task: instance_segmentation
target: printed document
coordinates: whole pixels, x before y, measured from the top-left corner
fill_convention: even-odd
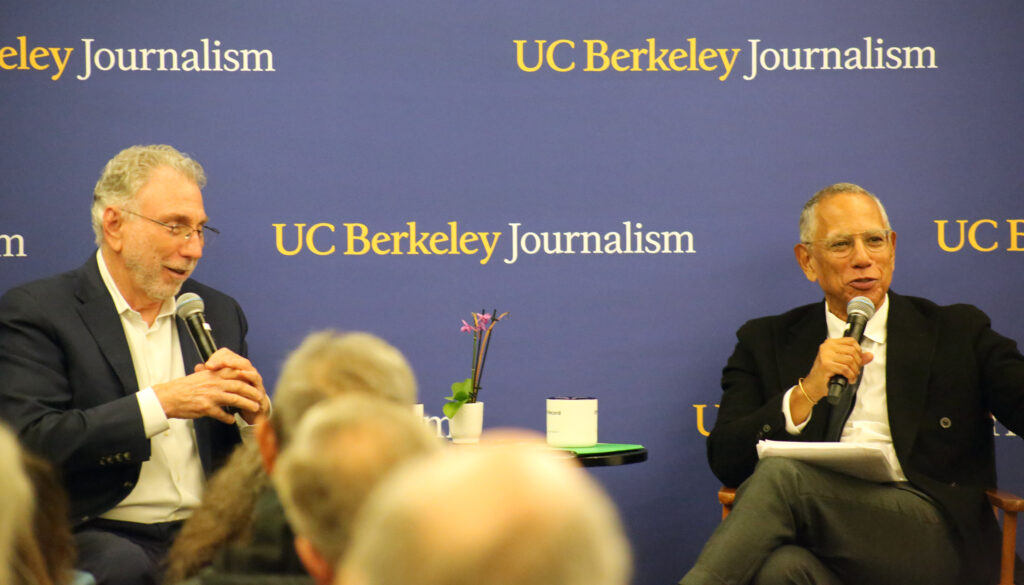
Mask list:
[[[867,480],[881,483],[907,480],[897,464],[895,452],[891,444],[869,442],[865,443],[847,442],[810,442],[762,440],[757,443],[757,451],[760,458],[775,456],[788,457]]]

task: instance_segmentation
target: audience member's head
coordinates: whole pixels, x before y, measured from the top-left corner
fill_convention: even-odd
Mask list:
[[[272,471],[277,453],[287,445],[298,422],[309,408],[327,398],[350,393],[360,393],[376,396],[411,408],[417,399],[417,385],[411,368],[400,351],[382,339],[369,333],[358,332],[342,333],[328,330],[311,334],[289,355],[283,367],[273,394],[274,404],[270,425],[258,425],[256,433],[267,470]]]
[[[32,480],[25,468],[25,456],[17,439],[7,426],[0,425],[0,511],[0,583],[19,585],[47,585],[55,582],[47,572],[43,553],[36,535],[36,523],[43,521],[35,517],[36,505]],[[60,583],[71,575],[62,575]]]
[[[184,525],[169,553],[165,583],[175,583],[194,576],[203,568],[212,565],[222,552],[235,562],[245,554],[273,554],[291,571],[295,555],[290,536],[282,543],[286,550],[268,551],[266,543],[254,543],[257,515],[261,531],[273,530],[271,526],[287,526],[268,479],[280,450],[287,445],[299,421],[312,406],[331,397],[352,394],[379,396],[402,405],[408,411],[416,399],[416,383],[410,367],[399,351],[379,338],[366,333],[340,333],[328,330],[311,334],[287,357],[273,396],[273,415],[254,426],[258,447],[240,447],[212,478],[204,491],[203,502]]]
[[[23,539],[19,546],[21,559],[27,564],[28,573],[35,573],[30,582],[39,581],[38,573],[44,572],[53,584],[67,583],[72,573],[76,555],[69,517],[69,503],[67,494],[53,466],[45,459],[23,450],[22,461],[35,495],[35,505],[32,540]]]
[[[554,456],[543,447],[507,444],[465,449],[450,449],[402,468],[382,484],[361,509],[352,533],[354,537],[338,570],[336,585],[578,585],[626,585],[631,575],[631,553],[615,507],[593,479],[571,461]]]
[[[413,415],[408,405],[383,400],[367,393],[354,393],[325,401],[310,409],[293,434],[288,446],[279,456],[274,480],[288,519],[296,535],[296,549],[309,573],[322,585],[332,583],[334,571],[350,540],[351,524],[361,504],[378,482],[401,463],[441,448],[437,438],[428,432],[421,419]]]

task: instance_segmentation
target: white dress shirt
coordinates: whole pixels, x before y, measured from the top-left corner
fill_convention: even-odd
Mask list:
[[[138,312],[132,310],[116,286],[102,257],[102,251],[97,251],[97,260],[101,276],[115,304],[127,339],[139,388],[137,395],[146,435],[151,440],[151,458],[143,462],[138,482],[130,494],[114,508],[103,514],[102,518],[141,523],[153,523],[183,520],[199,505],[205,481],[204,473],[197,449],[193,421],[167,418],[151,386],[185,376],[185,372],[176,323],[174,298],[165,300],[153,325],[149,327]]]
[[[886,385],[886,344],[889,301],[887,295],[882,304],[868,322],[860,345],[862,350],[873,354],[873,360],[862,369],[861,379],[852,411],[843,428],[840,442],[877,443],[889,452],[889,460],[898,462],[894,450],[888,416]],[[799,435],[810,420],[811,414],[799,426],[793,422],[789,406],[790,396],[797,387],[792,387],[783,397],[783,407],[787,431],[793,435]],[[846,329],[846,323],[830,312],[826,303],[825,312],[829,339],[842,337]],[[898,474],[902,476],[902,469],[898,469]]]

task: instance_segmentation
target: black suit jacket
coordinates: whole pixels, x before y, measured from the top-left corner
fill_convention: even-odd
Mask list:
[[[128,495],[138,480],[142,462],[150,458],[150,441],[146,438],[135,392],[139,390],[127,341],[113,302],[100,276],[95,255],[79,269],[10,289],[0,300],[0,416],[15,428],[24,446],[51,460],[61,472],[70,497],[72,522],[78,524],[109,510]],[[218,345],[246,356],[246,319],[234,299],[189,279],[181,290],[201,295]],[[207,475],[221,463],[239,441],[238,427],[207,418],[194,421],[199,455]],[[186,373],[190,373],[201,360],[182,322],[178,319],[178,332]]]
[[[910,482],[936,500],[964,541],[963,572],[975,582],[986,582],[998,564],[998,530],[990,507],[986,504],[984,489],[996,486],[992,414],[1016,434],[1024,432],[1024,360],[1013,341],[993,332],[987,315],[970,305],[939,306],[922,298],[901,296],[890,291],[887,336],[886,384],[889,420],[895,451]],[[808,441],[823,441],[831,406],[823,400],[814,407],[811,420],[799,436],[788,435],[782,410],[783,394],[808,372],[827,333],[823,303],[802,306],[785,314],[748,321],[737,333],[738,343],[722,374],[723,395],[714,428],[708,437],[708,456],[713,472],[725,485],[736,486],[752,474],[757,461],[756,442],[761,439]]]

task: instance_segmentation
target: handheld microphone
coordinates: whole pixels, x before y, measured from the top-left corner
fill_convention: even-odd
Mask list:
[[[198,294],[189,292],[178,297],[176,303],[176,315],[185,322],[192,339],[203,361],[207,361],[218,348],[212,334],[212,328],[206,320],[204,312],[205,308],[204,302]],[[226,406],[222,408],[231,415],[240,412],[236,407]]]
[[[179,296],[176,302],[176,313],[186,324],[191,337],[203,361],[207,361],[218,348],[212,334],[212,328],[207,322],[204,314],[205,306],[204,302],[200,296],[190,292]]]
[[[858,296],[849,301],[847,307],[847,329],[843,337],[853,337],[859,344],[862,340],[867,322],[872,318],[875,312],[875,307],[871,300],[862,296]],[[847,377],[837,374],[831,377],[828,384],[828,401],[832,404],[838,403],[841,395],[846,389],[848,385]]]

